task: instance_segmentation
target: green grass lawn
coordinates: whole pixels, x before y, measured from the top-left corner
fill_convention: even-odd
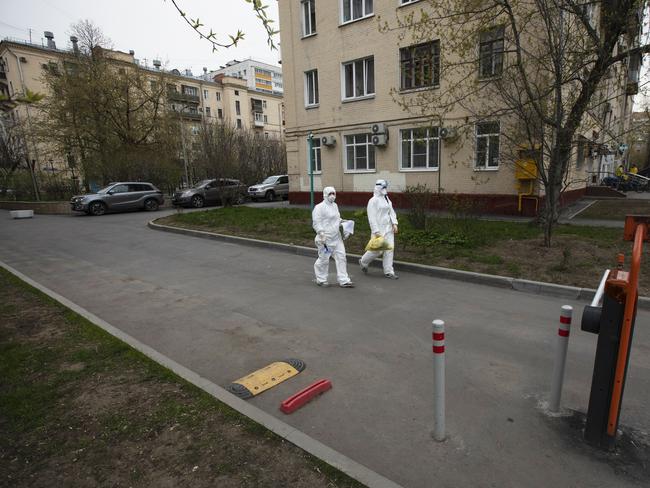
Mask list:
[[[595,288],[604,269],[615,266],[617,253],[629,253],[632,245],[622,240],[622,229],[566,225],[557,226],[554,236],[554,245],[550,248],[543,247],[543,229],[532,223],[490,221],[473,218],[459,218],[427,217],[426,229],[416,229],[411,225],[407,214],[399,214],[399,233],[396,239],[396,260],[446,267],[591,288]],[[314,233],[311,226],[311,213],[308,209],[288,208],[259,208],[242,206],[197,212],[180,213],[157,220],[164,224],[292,244],[314,247]],[[365,209],[354,211],[342,211],[342,218],[355,220],[355,234],[345,242],[347,253],[362,254],[370,233]],[[640,287],[642,296],[650,294],[650,268],[646,260],[642,264]]]

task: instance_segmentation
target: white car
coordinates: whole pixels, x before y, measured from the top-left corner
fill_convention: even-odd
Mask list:
[[[267,177],[262,183],[251,186],[248,189],[248,196],[254,201],[262,198],[268,201],[272,201],[279,197],[283,199],[288,199],[289,189],[288,175],[276,175]]]

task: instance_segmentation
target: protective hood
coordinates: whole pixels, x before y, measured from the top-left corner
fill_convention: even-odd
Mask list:
[[[323,200],[328,203],[330,203],[328,199],[328,195],[331,193],[337,194],[335,188],[331,186],[328,186],[323,189]]]
[[[376,181],[374,189],[374,196],[380,197],[379,196],[385,195],[382,191],[382,190],[386,190],[388,185],[387,181],[382,179],[380,179]]]

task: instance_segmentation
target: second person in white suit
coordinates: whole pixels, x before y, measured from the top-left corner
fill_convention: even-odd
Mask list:
[[[372,236],[381,236],[394,248],[394,236],[398,231],[398,224],[397,217],[387,193],[387,188],[388,184],[385,180],[381,179],[376,181],[374,189],[374,194],[367,204],[367,214]],[[359,261],[362,271],[367,274],[369,264],[383,253],[383,272],[386,277],[392,279],[398,279],[393,268],[393,264],[394,250],[386,250],[384,251],[366,251]]]

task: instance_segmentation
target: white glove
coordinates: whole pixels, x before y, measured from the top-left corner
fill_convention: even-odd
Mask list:
[[[350,234],[351,233],[344,232],[343,237],[344,240],[347,240],[349,238]]]
[[[318,242],[322,244],[325,243],[325,236],[324,232],[320,231],[322,232],[318,232],[316,239]]]

